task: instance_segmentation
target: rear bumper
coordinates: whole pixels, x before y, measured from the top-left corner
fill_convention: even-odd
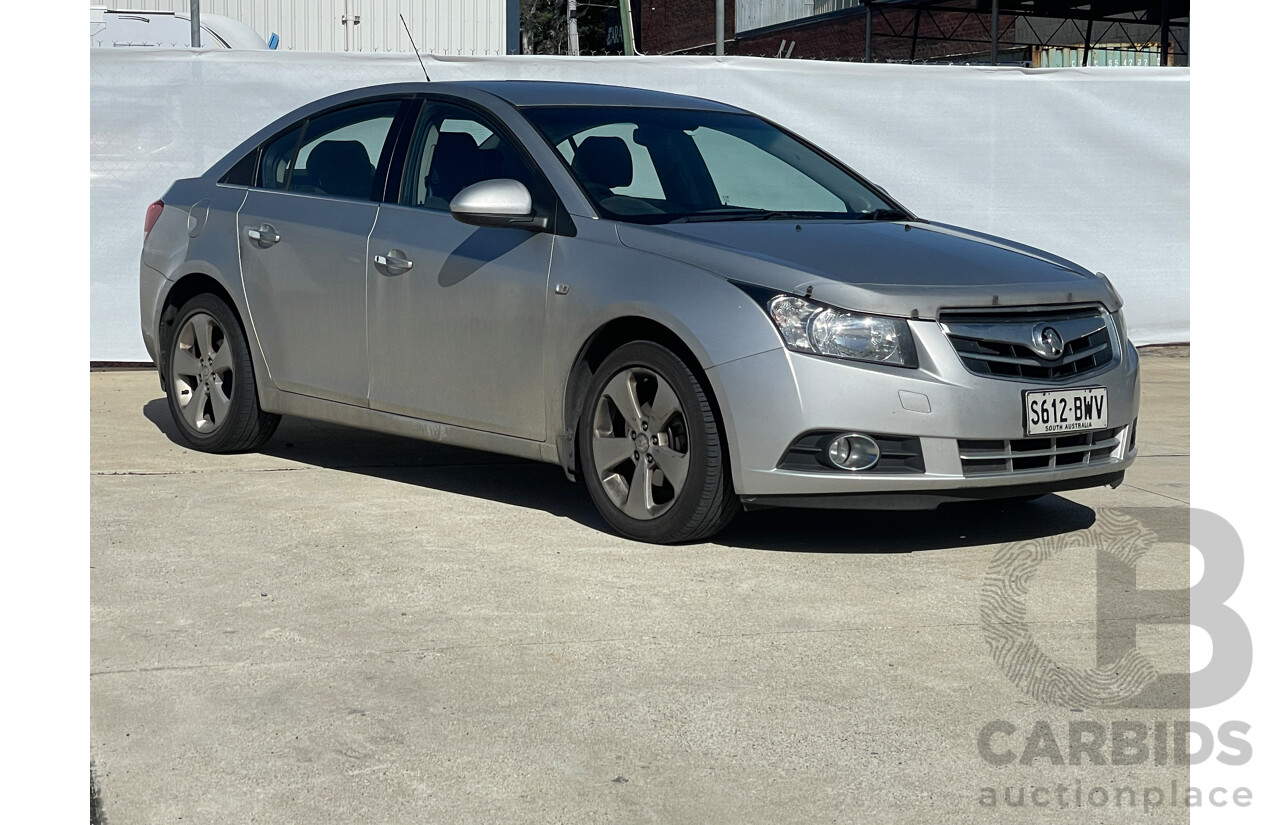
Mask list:
[[[140,266],[139,281],[139,303],[141,332],[145,347],[153,363],[158,363],[159,343],[157,339],[161,302],[168,283],[164,275],[143,262]]]
[[[1137,455],[1135,434],[1139,393],[1137,353],[1127,341],[1111,366],[1075,382],[1051,385],[978,376],[967,371],[935,321],[912,321],[921,364],[914,370],[820,358],[778,349],[723,364],[707,371],[724,417],[735,489],[748,506],[875,507],[930,507],[944,501],[1022,496],[1118,483]],[[1035,462],[1009,462],[1008,469],[975,468],[961,459],[963,441],[1006,442],[1014,449],[1027,442],[1023,419],[1023,390],[1106,387],[1114,447],[1092,453],[1086,462],[1057,467],[1058,458],[1035,467]],[[783,458],[798,436],[819,430],[860,432],[918,439],[923,471],[899,472],[782,469]]]

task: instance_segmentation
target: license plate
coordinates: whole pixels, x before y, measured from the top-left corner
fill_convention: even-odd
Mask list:
[[[1108,427],[1107,389],[1101,387],[1062,390],[1024,391],[1024,419],[1027,436],[1052,435],[1101,429]]]

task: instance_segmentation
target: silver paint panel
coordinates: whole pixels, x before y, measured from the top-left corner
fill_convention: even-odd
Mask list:
[[[780,220],[721,223],[712,222],[658,226],[619,225],[619,234],[624,245],[695,264],[732,279],[795,294],[812,291],[812,299],[852,310],[900,316],[936,317],[940,308],[1096,302],[1118,310],[1109,283],[1082,269],[1068,266],[1047,253],[929,224],[880,221],[797,222]]]
[[[912,321],[911,327],[921,359],[921,368],[914,370],[849,362],[795,353],[781,348],[712,368],[708,373],[725,413],[736,490],[745,495],[842,493],[1001,486],[1110,472],[1124,467],[1110,465],[993,478],[963,478],[956,439],[1024,439],[1022,390],[1045,388],[1043,384],[992,379],[967,373],[936,321]],[[846,473],[814,474],[776,470],[777,464],[794,438],[807,431],[818,429],[861,431],[922,437],[927,474],[892,477]],[[1082,386],[1106,386],[1112,426],[1126,426],[1139,415],[1137,351],[1127,344],[1115,368],[1078,382]],[[904,410],[898,394],[903,391],[926,395],[931,403],[929,413]]]
[[[281,389],[351,403],[366,404],[369,370],[366,331],[365,282],[368,239],[379,209],[375,203],[251,189],[239,213],[238,236],[247,302],[252,313],[262,353],[273,380]],[[266,224],[272,225],[282,240],[264,249],[248,238],[248,232]]]
[[[533,211],[532,198],[527,188],[519,182],[511,179],[495,179],[480,182],[467,187],[457,194],[450,204],[450,211],[455,215],[475,214],[480,215],[498,215],[514,217],[531,215]]]
[[[378,255],[397,247],[414,264],[411,270],[397,274],[369,263],[369,395],[372,408],[541,441],[546,438],[544,359],[544,338],[548,272],[554,235],[519,229],[469,226],[440,211],[384,204],[370,240],[370,255]]]

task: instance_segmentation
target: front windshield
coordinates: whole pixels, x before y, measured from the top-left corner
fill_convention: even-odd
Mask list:
[[[727,220],[812,219],[898,219],[908,217],[865,184],[800,141],[758,117],[739,113],[656,108],[575,106],[526,108],[521,111],[561,155],[572,174],[605,217],[639,224]]]

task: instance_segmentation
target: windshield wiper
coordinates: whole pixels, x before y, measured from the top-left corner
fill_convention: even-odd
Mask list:
[[[703,222],[716,221],[754,221],[788,219],[810,219],[827,217],[827,213],[797,212],[758,210],[734,210],[714,210],[688,214],[672,219],[669,223]]]
[[[669,223],[703,222],[708,221],[728,221],[765,220],[780,213],[758,210],[747,210],[733,209],[731,210],[712,210],[688,214],[675,218]]]
[[[914,219],[911,215],[902,210],[893,208],[878,208],[871,211],[862,213],[858,216],[858,220],[890,221],[910,220]]]

